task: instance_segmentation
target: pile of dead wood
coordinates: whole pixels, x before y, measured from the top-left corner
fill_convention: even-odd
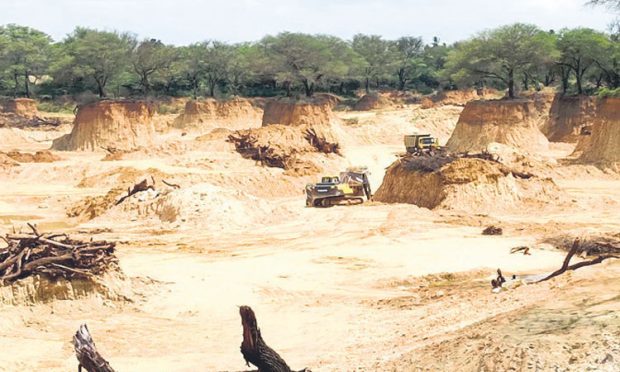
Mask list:
[[[501,172],[506,175],[510,174],[517,178],[528,179],[534,176],[533,174],[520,172],[503,164],[498,156],[485,151],[477,153],[458,153],[449,151],[444,147],[430,151],[419,151],[412,153],[406,153],[400,157],[400,162],[404,164],[405,168],[410,171],[417,171],[425,173],[431,173],[440,169],[444,166],[462,158],[479,159],[499,164]]]
[[[4,126],[16,128],[41,127],[45,126],[49,126],[56,127],[62,124],[61,120],[57,118],[44,118],[37,116],[30,118],[25,117],[12,113],[0,113],[0,127]]]
[[[461,158],[475,158],[500,163],[498,157],[487,152],[473,153],[456,153],[448,151],[445,147],[430,151],[419,151],[412,153],[405,153],[400,159],[407,169],[412,171],[433,172],[454,161]]]
[[[115,243],[103,241],[86,241],[72,240],[65,234],[40,234],[34,226],[29,224],[32,232],[28,233],[16,233],[8,234],[2,238],[7,244],[6,248],[0,249],[0,282],[4,285],[32,275],[42,275],[53,279],[58,278],[72,279],[77,278],[86,279],[101,275],[110,270],[118,270],[118,261],[115,255]]]
[[[300,154],[311,153],[340,154],[340,145],[336,136],[328,125],[298,126],[287,126],[275,124],[255,129],[236,131],[228,136],[228,142],[233,143],[236,149],[243,157],[255,160],[266,166],[287,169],[291,169],[291,161]]]

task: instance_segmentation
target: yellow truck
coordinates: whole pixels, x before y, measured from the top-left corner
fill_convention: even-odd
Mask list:
[[[416,134],[412,135],[404,135],[404,142],[407,153],[416,154],[432,151],[440,148],[439,143],[437,138],[433,137],[429,134]]]

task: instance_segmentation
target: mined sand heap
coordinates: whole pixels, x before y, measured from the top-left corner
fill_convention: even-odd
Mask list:
[[[447,147],[453,152],[478,152],[486,149],[489,144],[494,142],[507,145],[530,152],[534,152],[546,149],[549,142],[539,129],[541,120],[545,119],[546,115],[538,110],[537,105],[533,100],[517,100],[477,101],[468,102],[460,116],[454,131],[447,143]]]
[[[364,94],[352,108],[356,111],[365,111],[383,109],[390,108],[394,106],[391,100],[383,95],[378,93]]]
[[[577,142],[583,133],[590,130],[596,111],[597,105],[596,98],[585,96],[578,96],[570,97],[557,94],[552,101],[548,120],[546,121],[541,129],[550,141],[555,142]]]
[[[620,98],[607,98],[597,102],[596,113],[594,118],[590,136],[584,136],[578,145],[576,151],[582,150],[580,160],[585,162],[606,165],[610,165],[616,169],[620,169]]]
[[[80,107],[74,122],[74,126],[72,132],[53,141],[52,149],[68,151],[85,150],[94,150],[102,148],[111,148],[129,151],[139,147],[151,145],[155,130],[152,121],[154,112],[151,106],[145,102],[139,101],[100,101]]]
[[[262,126],[273,124],[280,124],[290,126],[294,126],[313,125],[317,124],[322,125],[329,124],[335,120],[330,104],[324,101],[319,100],[315,101],[293,101],[284,99],[282,100],[274,100],[270,101],[266,104],[262,120]]]
[[[391,203],[407,203],[430,209],[449,209],[473,211],[478,213],[491,211],[517,209],[525,203],[541,205],[557,201],[561,192],[551,179],[543,179],[514,172],[505,166],[494,161],[478,158],[461,158],[440,156],[435,158],[418,157],[401,159],[389,166],[382,184],[373,198],[377,201]]]
[[[420,101],[421,106],[423,109],[427,109],[436,107],[449,105],[454,106],[463,106],[472,101],[486,99],[496,99],[501,98],[501,93],[492,89],[480,89],[476,90],[470,89],[468,90],[447,90],[436,93],[436,94],[423,97]]]
[[[229,136],[229,141],[235,144],[236,150],[245,157],[251,158],[271,167],[279,167],[288,170],[296,170],[295,174],[308,174],[318,172],[318,168],[306,155],[313,153],[340,154],[340,144],[332,126],[338,123],[328,102],[296,102],[284,100],[270,102],[266,105],[262,128],[238,131]]]
[[[190,128],[211,130],[218,127],[232,129],[244,129],[261,126],[263,110],[256,106],[250,100],[236,98],[231,100],[223,101],[212,99],[197,101],[193,100],[186,103],[183,113],[178,116],[173,123],[173,126],[177,128]]]
[[[33,118],[38,116],[39,114],[37,107],[37,103],[35,100],[27,98],[18,98],[14,99],[6,100],[1,103],[3,113],[11,113],[27,118]]]
[[[334,94],[330,93],[314,93],[314,98],[317,103],[323,103],[327,104],[332,108],[336,107],[336,106],[342,102],[342,98]]]

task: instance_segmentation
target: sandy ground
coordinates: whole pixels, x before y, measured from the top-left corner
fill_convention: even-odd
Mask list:
[[[255,310],[264,339],[295,369],[310,367],[313,371],[506,370],[620,370],[620,263],[611,262],[588,268],[542,284],[524,285],[492,295],[489,282],[498,266],[507,274],[543,274],[558,268],[565,254],[540,240],[560,233],[586,234],[620,231],[620,177],[590,168],[559,166],[556,182],[574,201],[572,205],[507,214],[473,215],[460,212],[427,210],[411,205],[387,205],[373,202],[358,206],[320,209],[304,208],[303,184],[314,179],[285,177],[280,170],[262,168],[235,153],[222,139],[197,146],[193,138],[173,132],[166,135],[162,151],[103,163],[103,153],[58,153],[64,160],[52,163],[28,164],[0,172],[0,228],[5,231],[34,221],[43,230],[63,230],[79,235],[97,231],[95,238],[120,241],[118,253],[133,302],[112,301],[95,297],[18,306],[0,305],[0,370],[68,371],[77,368],[70,338],[81,323],[87,323],[102,354],[120,371],[239,371],[247,368],[239,351],[242,331],[237,306],[249,305]],[[444,143],[456,122],[460,107],[446,107],[430,110],[411,109],[341,114],[350,137],[342,158],[326,160],[330,166],[368,165],[372,172],[371,180],[374,191],[380,185],[384,170],[402,150],[401,135],[411,131],[436,131]],[[181,183],[185,193],[175,199],[190,206],[175,222],[163,222],[150,212],[138,212],[140,201],[133,201],[136,210],[113,210],[90,221],[66,217],[66,210],[87,196],[104,194],[119,181],[119,174],[152,174],[158,172]],[[51,138],[32,132],[39,140],[20,145],[20,151],[49,148]],[[482,236],[480,231],[491,223],[504,226],[504,236]],[[531,256],[510,255],[510,248],[523,245],[533,247]],[[544,155],[556,158],[570,153],[560,144]]]

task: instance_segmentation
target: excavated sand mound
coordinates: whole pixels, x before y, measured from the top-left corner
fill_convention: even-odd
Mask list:
[[[580,160],[585,162],[606,165],[611,165],[617,169],[620,169],[620,98],[608,98],[599,101],[596,109],[597,113],[594,119],[590,136],[584,136],[583,143],[578,144],[578,149],[583,149]]]
[[[262,121],[262,126],[274,124],[280,124],[290,126],[317,125],[322,125],[329,124],[335,120],[330,104],[325,102],[296,102],[284,99],[282,100],[274,100],[270,101],[266,104]]]
[[[489,144],[495,142],[511,146],[525,151],[532,152],[548,149],[548,140],[539,129],[541,120],[545,120],[547,114],[539,112],[537,103],[531,100],[498,100],[496,101],[473,101],[467,104],[461,114],[454,131],[447,143],[447,147],[454,152],[479,152],[487,148]]]
[[[5,154],[0,152],[0,154],[5,155],[14,160],[20,163],[49,163],[61,160],[61,158],[48,150],[44,150],[42,151],[38,151],[33,154],[16,151],[10,151]]]
[[[32,139],[28,137],[27,133],[20,129],[12,128],[4,128],[0,127],[0,150],[11,150],[15,148],[20,148],[28,145],[34,142]]]
[[[357,103],[353,107],[355,111],[367,111],[371,110],[384,109],[393,107],[393,104],[391,100],[380,94],[376,93],[374,94],[367,94],[360,98]]]
[[[119,272],[109,272],[96,280],[80,279],[73,279],[69,280],[62,278],[54,280],[40,276],[32,276],[25,278],[6,286],[0,286],[0,304],[13,305],[32,305],[40,303],[46,303],[57,300],[73,300],[94,297],[104,300],[123,301],[129,299],[132,294],[130,282]]]
[[[319,103],[323,103],[327,104],[332,108],[336,107],[336,106],[342,102],[342,98],[334,94],[328,93],[315,93],[314,96],[315,101]]]
[[[1,103],[2,111],[6,113],[11,113],[27,118],[33,118],[39,115],[37,107],[37,102],[34,100],[26,98],[15,98],[17,99],[7,100]]]
[[[187,128],[204,129],[208,130],[220,127],[234,130],[251,128],[260,126],[263,112],[250,101],[245,99],[236,99],[225,101],[220,101],[213,99],[199,101],[188,101],[182,114],[177,117],[172,125],[177,128]]]
[[[596,114],[597,103],[594,97],[581,96],[571,97],[564,96],[557,94],[554,98],[551,104],[549,117],[541,129],[550,141],[557,142],[578,142],[583,132],[590,128]]]
[[[132,150],[142,146],[146,147],[151,145],[155,131],[152,120],[154,113],[150,105],[145,102],[135,101],[101,101],[80,107],[74,122],[74,126],[71,133],[53,141],[52,149],[67,151],[86,150],[95,150],[108,147],[120,150]]]
[[[495,90],[491,89],[481,89],[475,90],[446,90],[433,95],[423,97],[420,102],[422,108],[427,109],[435,107],[448,105],[455,106],[463,106],[472,101],[486,99],[498,99],[502,97],[502,94]]]
[[[4,170],[9,169],[13,167],[19,166],[19,163],[7,155],[5,154],[0,152],[0,170]]]
[[[408,203],[431,209],[448,209],[461,210],[479,213],[488,211],[507,210],[521,207],[525,203],[539,205],[557,201],[560,191],[551,179],[543,179],[532,177],[527,179],[516,177],[507,167],[492,161],[474,158],[461,158],[445,163],[441,162],[435,167],[421,169],[418,165],[412,166],[405,161],[400,160],[392,164],[386,172],[383,182],[374,197],[377,201],[389,203]]]

